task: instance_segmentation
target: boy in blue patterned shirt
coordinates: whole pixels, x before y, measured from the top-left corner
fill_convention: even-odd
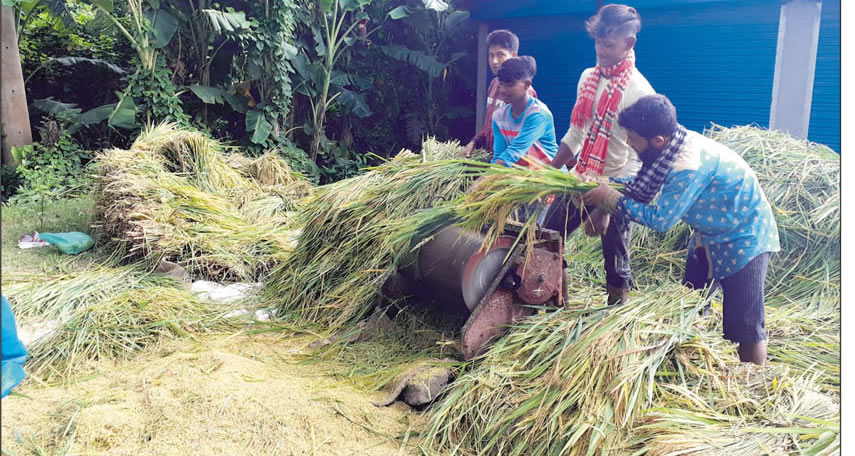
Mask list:
[[[771,252],[780,251],[777,228],[770,205],[761,188],[755,174],[739,155],[725,146],[694,132],[687,131],[677,123],[676,112],[668,99],[661,95],[651,95],[642,98],[621,112],[618,121],[627,130],[628,142],[638,153],[643,165],[636,177],[627,184],[623,194],[604,184],[586,194],[584,198],[586,204],[592,204],[658,231],[666,231],[681,220],[693,228],[694,234],[690,241],[684,283],[695,288],[710,286],[723,289],[723,325],[725,338],[738,343],[741,361],[764,365],[766,354],[764,284]],[[656,205],[647,203],[661,190]]]

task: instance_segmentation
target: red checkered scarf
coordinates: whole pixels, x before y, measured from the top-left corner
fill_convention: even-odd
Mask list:
[[[585,124],[593,115],[594,119],[587,133],[576,169],[580,174],[589,173],[600,175],[604,172],[608,146],[613,128],[616,121],[618,107],[634,68],[634,55],[632,52],[629,57],[618,64],[610,67],[604,67],[598,64],[596,68],[584,82],[571,115],[571,125],[580,128],[584,128]],[[593,111],[593,102],[601,76],[611,79],[601,95],[595,114]]]

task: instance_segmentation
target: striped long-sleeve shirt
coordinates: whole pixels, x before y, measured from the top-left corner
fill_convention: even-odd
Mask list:
[[[493,151],[493,141],[492,118],[494,112],[505,104],[499,97],[499,79],[494,77],[488,88],[487,95],[487,102],[483,127],[476,136],[471,139],[477,149],[484,149],[489,151]],[[528,90],[530,96],[537,98],[537,93],[532,85]]]
[[[556,141],[552,114],[546,105],[541,101],[529,96],[528,103],[520,116],[514,117],[512,111],[512,105],[507,104],[496,110],[493,115],[492,126],[494,141],[494,152],[491,164],[501,159],[507,167],[513,164],[518,164],[523,166],[536,167],[536,162],[525,158],[532,158],[539,162],[549,165],[557,152],[558,148]]]

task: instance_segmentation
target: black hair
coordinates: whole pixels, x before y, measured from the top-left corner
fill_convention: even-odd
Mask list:
[[[512,51],[513,53],[517,53],[519,49],[519,38],[511,31],[503,29],[493,31],[487,35],[486,43],[488,48],[492,46],[497,46]]]
[[[620,112],[618,122],[621,127],[634,132],[648,139],[660,135],[668,138],[673,135],[677,127],[677,118],[675,108],[666,96],[659,94],[655,94],[642,97],[633,104]]]
[[[597,14],[589,18],[586,22],[586,29],[590,37],[594,39],[603,38],[612,35],[635,36],[641,29],[641,19],[640,15],[635,8],[626,5],[618,4],[609,4],[601,7]]]
[[[536,62],[534,58],[530,56],[513,57],[503,62],[497,73],[498,81],[505,83],[512,83],[521,80],[532,80],[536,73]]]

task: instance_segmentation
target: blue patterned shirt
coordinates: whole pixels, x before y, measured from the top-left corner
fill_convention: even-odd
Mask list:
[[[618,201],[617,210],[633,221],[658,231],[666,231],[681,220],[694,229],[695,233],[689,244],[690,253],[699,244],[707,247],[712,264],[712,277],[718,279],[730,276],[743,268],[752,259],[763,252],[778,252],[780,248],[777,228],[770,205],[761,188],[755,174],[739,155],[725,146],[690,130],[655,205],[642,204],[625,196]]]

